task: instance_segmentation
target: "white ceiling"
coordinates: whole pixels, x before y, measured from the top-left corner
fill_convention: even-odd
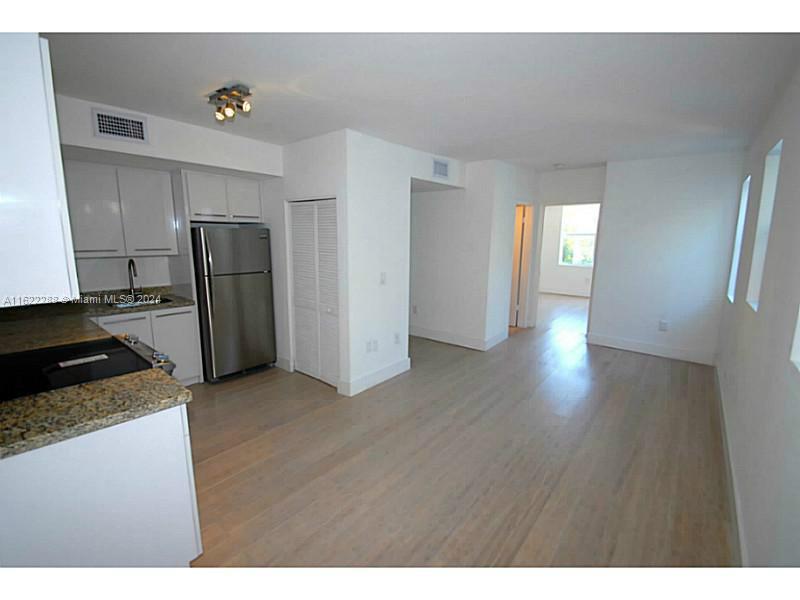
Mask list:
[[[393,34],[49,34],[56,92],[282,144],[347,127],[419,149],[467,160],[494,158],[546,167],[558,162],[570,166],[613,160],[743,148],[796,67],[800,53],[799,35]],[[229,82],[242,82],[254,88],[253,113],[223,126],[215,122],[204,95]]]

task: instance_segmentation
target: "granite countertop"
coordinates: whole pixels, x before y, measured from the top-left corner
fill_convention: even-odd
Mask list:
[[[194,305],[194,301],[183,296],[173,294],[168,286],[160,288],[145,288],[144,294],[170,301],[127,308],[120,308],[108,305],[107,300],[113,298],[120,300],[127,292],[116,290],[81,293],[83,302],[72,302],[37,305],[0,309],[0,354],[19,352],[95,340],[111,335],[89,319],[120,314],[176,308]]]
[[[25,452],[138,418],[191,401],[191,392],[161,369],[153,368],[14,399],[0,403],[0,459]]]

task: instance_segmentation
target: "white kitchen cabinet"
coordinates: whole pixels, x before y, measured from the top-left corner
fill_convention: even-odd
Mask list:
[[[159,351],[168,354],[171,361],[177,365],[172,376],[185,384],[195,383],[202,380],[202,373],[198,339],[198,323],[194,306],[152,311],[151,318],[153,337],[153,347]]]
[[[76,258],[91,258],[125,256],[126,252],[116,170],[114,166],[73,161],[64,161],[67,194]]]
[[[293,318],[295,347],[295,369],[335,386],[339,380],[339,317],[338,294],[337,227],[336,200],[323,200],[308,202],[296,202],[291,204]]]
[[[126,252],[127,256],[144,256],[178,254],[175,224],[175,216],[170,176],[168,172],[149,169],[116,168]]]
[[[130,313],[97,318],[97,324],[110,333],[114,335],[130,334],[138,336],[139,340],[145,344],[154,347],[150,311]]]
[[[85,567],[186,566],[202,552],[186,407],[182,405],[0,460],[0,566]]]
[[[78,298],[79,291],[63,174],[59,136],[52,81],[48,43],[34,33],[2,33],[0,37],[0,79],[6,89],[18,94],[23,107],[20,113],[9,114],[0,121],[0,281],[0,308],[26,302],[34,303],[53,302],[55,298]]]
[[[262,222],[260,186],[258,181],[245,178],[220,175],[196,171],[184,171],[184,180],[190,208],[191,221],[240,222]]]
[[[189,199],[191,220],[216,221],[223,221],[228,220],[227,194],[225,176],[195,171],[184,171],[186,191]]]
[[[261,222],[262,216],[259,182],[254,180],[232,177],[226,177],[226,186],[229,216],[235,221],[242,222]]]
[[[202,365],[199,351],[198,330],[198,323],[195,306],[188,306],[100,317],[95,320],[98,325],[113,335],[131,334],[138,336],[139,340],[158,351],[167,354],[176,367],[172,375],[182,383],[188,385],[202,381]]]

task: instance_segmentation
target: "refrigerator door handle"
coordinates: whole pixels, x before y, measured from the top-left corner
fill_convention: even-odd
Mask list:
[[[204,259],[205,258],[203,267],[206,272],[202,278],[207,308],[207,322],[208,327],[209,341],[211,348],[210,357],[212,376],[215,380],[217,377],[217,371],[215,358],[213,350],[215,346],[213,327],[214,304],[213,301],[213,261],[207,241],[205,228],[200,227],[200,232],[201,248]]]

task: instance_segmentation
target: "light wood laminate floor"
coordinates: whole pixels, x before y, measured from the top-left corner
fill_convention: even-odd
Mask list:
[[[539,328],[521,331],[486,353],[411,337],[412,370],[353,398],[338,396],[332,388],[311,378],[274,369],[219,384],[194,386],[189,412],[204,552],[194,565],[379,565],[383,566],[432,565],[726,565],[732,563],[731,518],[712,368],[585,344],[586,300],[557,297],[543,299]]]

